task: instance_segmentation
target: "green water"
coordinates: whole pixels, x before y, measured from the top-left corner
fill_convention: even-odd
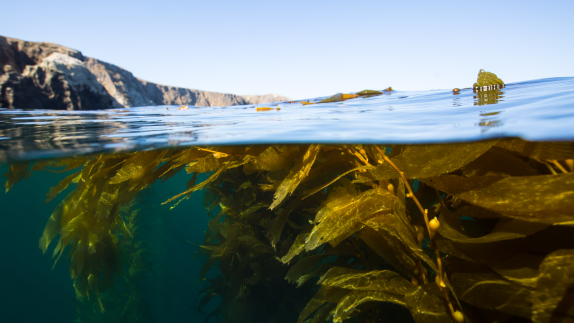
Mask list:
[[[64,259],[67,249],[52,271],[54,261],[52,254],[54,243],[44,255],[37,244],[47,220],[54,209],[74,186],[68,187],[59,197],[45,204],[45,195],[53,185],[75,171],[70,171],[61,174],[46,172],[36,173],[27,180],[19,182],[6,194],[0,194],[2,221],[0,228],[0,258],[2,262],[0,269],[0,306],[4,322],[16,323],[33,322],[75,322],[80,303],[76,298],[69,271],[69,260]],[[187,176],[176,176],[164,182],[155,183],[140,193],[138,201],[145,214],[144,226],[141,230],[149,249],[149,260],[152,266],[149,276],[142,281],[141,290],[144,294],[148,312],[144,314],[148,322],[188,322],[203,321],[204,315],[192,309],[200,285],[197,278],[204,260],[193,257],[198,247],[191,242],[202,244],[208,218],[203,206],[203,194],[198,192],[185,202],[185,207],[170,209],[166,206],[160,206],[161,202],[178,193],[188,180]],[[8,170],[7,165],[0,165],[0,172],[4,175]],[[216,299],[206,309],[217,306]]]

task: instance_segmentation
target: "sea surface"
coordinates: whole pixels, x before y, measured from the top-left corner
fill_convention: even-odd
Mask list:
[[[55,157],[96,152],[113,152],[183,146],[262,144],[349,143],[376,144],[414,144],[471,141],[505,137],[516,137],[536,141],[561,141],[574,139],[574,77],[544,79],[508,84],[502,89],[476,93],[470,87],[455,94],[452,89],[423,91],[392,91],[378,96],[312,105],[303,105],[298,101],[256,105],[220,107],[168,106],[137,107],[127,109],[94,111],[12,110],[0,109],[0,161]],[[316,103],[326,97],[309,100]]]
[[[455,94],[452,90],[406,91],[395,90],[382,95],[323,104],[304,105],[298,101],[256,105],[223,107],[169,106],[136,107],[117,110],[86,111],[16,110],[0,109],[0,173],[8,173],[8,163],[104,152],[109,153],[184,146],[323,143],[404,144],[459,142],[506,137],[516,137],[536,141],[574,141],[574,77],[544,79],[507,84],[504,88],[480,94],[466,88]],[[28,179],[18,183],[5,194],[0,194],[0,322],[75,322],[79,308],[68,267],[70,262],[62,257],[53,269],[52,247],[44,255],[38,246],[38,240],[51,213],[73,187],[69,187],[57,198],[44,204],[46,193],[61,180],[75,171],[71,170],[62,173],[36,172]],[[142,282],[150,322],[202,322],[206,315],[192,309],[201,285],[196,280],[204,261],[193,257],[198,245],[202,243],[209,219],[203,205],[203,193],[195,192],[184,206],[171,210],[161,203],[181,192],[189,178],[185,176],[175,176],[166,181],[149,186],[136,198],[145,215],[141,233],[149,246],[150,275]],[[213,301],[204,311],[216,308],[218,301]],[[312,103],[320,101],[323,97],[307,100]],[[207,179],[205,173],[197,182]]]

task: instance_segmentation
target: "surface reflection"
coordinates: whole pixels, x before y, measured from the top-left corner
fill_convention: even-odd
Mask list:
[[[504,96],[504,92],[499,88],[495,88],[491,90],[481,91],[477,91],[475,96],[474,97],[475,100],[474,105],[482,105],[495,104],[499,103]]]
[[[500,111],[495,111],[497,112],[481,112],[480,114],[481,118],[478,124],[478,126],[482,128],[481,130],[482,132],[486,132],[489,128],[497,127],[501,127],[503,124],[499,118]]]
[[[432,143],[481,140],[506,136],[521,137],[528,140],[574,140],[574,77],[546,79],[517,83],[501,88],[484,87],[473,90],[463,89],[454,94],[452,90],[413,91],[391,91],[383,95],[355,98],[340,102],[319,103],[304,105],[299,102],[282,102],[272,106],[279,108],[257,113],[263,105],[237,106],[179,110],[179,106],[142,107],[118,110],[88,111],[52,111],[44,110],[24,111],[0,109],[0,162],[98,152],[114,152],[190,145],[287,144],[329,143],[398,144]],[[484,105],[497,105],[490,111],[484,111]],[[309,101],[318,102],[325,98],[316,98]]]

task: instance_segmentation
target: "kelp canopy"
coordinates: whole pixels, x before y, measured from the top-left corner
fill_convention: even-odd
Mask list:
[[[185,207],[184,201],[196,191],[204,190],[204,206],[209,215],[209,229],[198,252],[206,257],[199,279],[205,283],[195,309],[201,311],[214,297],[221,300],[219,307],[204,319],[228,322],[350,322],[413,321],[419,323],[450,322],[574,322],[574,142],[528,142],[516,138],[476,142],[428,145],[269,145],[198,147],[91,156],[13,164],[6,175],[6,191],[36,170],[59,171],[78,170],[48,191],[47,202],[71,185],[76,186],[52,213],[39,243],[43,252],[59,236],[53,255],[59,257],[69,245],[70,271],[78,297],[92,300],[103,314],[106,310],[101,295],[123,275],[126,281],[136,281],[143,269],[140,242],[134,242],[136,213],[128,211],[140,191],[159,180],[163,181],[185,170],[190,179],[181,193],[164,202],[168,207]],[[474,90],[479,105],[495,102],[504,83],[493,74],[481,70]],[[342,101],[360,96],[380,95],[384,92],[366,90],[355,94],[338,94],[317,103]],[[140,322],[136,307],[131,307],[129,316]],[[197,184],[197,174],[207,174],[209,178]],[[219,271],[215,278],[206,275],[212,267]],[[121,272],[128,259],[129,274]],[[131,301],[136,290],[127,288]]]
[[[133,233],[120,212],[146,186],[184,171],[190,176],[187,189],[163,203],[171,207],[186,207],[184,202],[194,191],[205,190],[205,206],[211,217],[204,243],[199,250],[208,257],[199,278],[205,281],[204,296],[197,305],[199,311],[211,298],[222,297],[221,305],[213,314],[225,322],[259,321],[257,299],[263,293],[275,293],[274,300],[299,313],[298,322],[352,321],[377,322],[391,303],[409,310],[415,322],[514,322],[518,317],[536,322],[571,322],[574,317],[574,143],[526,142],[515,138],[469,143],[401,146],[351,145],[265,145],[192,148],[91,156],[10,165],[6,189],[36,170],[79,170],[49,190],[48,201],[71,184],[76,186],[51,215],[39,244],[43,251],[59,235],[54,255],[58,257],[69,244],[70,270],[78,296],[99,300],[101,292],[109,288],[120,274],[119,233],[127,240]],[[279,303],[274,313],[266,313],[263,322],[288,322]],[[221,274],[215,278],[204,278],[211,267],[216,267]],[[197,174],[208,173],[208,180],[196,184]]]

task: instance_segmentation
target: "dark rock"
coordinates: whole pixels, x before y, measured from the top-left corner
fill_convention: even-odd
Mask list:
[[[17,39],[0,36],[0,66],[11,65],[14,70],[19,73],[22,73],[27,65],[37,65],[45,58],[55,52],[63,54],[77,59],[83,61],[84,57],[79,51],[55,44],[44,42],[30,42]]]
[[[121,108],[115,99],[109,95],[105,88],[97,82],[96,78],[85,66],[83,62],[71,56],[54,51],[52,54],[44,58],[36,65],[27,65],[21,73],[4,68],[10,72],[0,75],[0,106],[10,108],[35,109],[84,110],[104,109],[112,107]]]
[[[132,73],[112,64],[84,56],[79,51],[55,44],[42,42],[29,42],[0,36],[0,108],[79,110],[86,110],[157,105],[183,105],[222,106],[263,103],[289,100],[288,98],[276,95],[263,95],[245,96],[188,89],[151,83],[134,77]]]

